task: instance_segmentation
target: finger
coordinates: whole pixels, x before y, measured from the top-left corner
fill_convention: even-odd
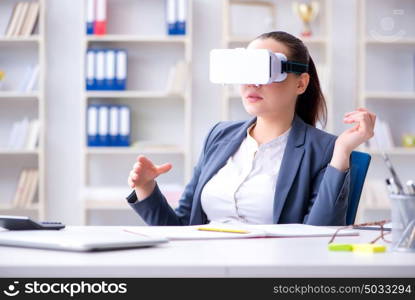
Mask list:
[[[135,187],[135,183],[131,180],[131,177],[129,177],[128,180],[128,186],[129,184],[130,188],[134,188]]]
[[[374,134],[374,125],[370,116],[369,113],[365,112],[363,114],[356,117],[357,120],[359,124],[359,132],[361,132],[364,136],[366,138],[371,138]]]
[[[142,167],[141,163],[136,164],[138,165],[132,170],[137,173],[142,169]]]
[[[138,174],[133,171],[131,171],[129,177],[131,180],[132,181],[134,182],[135,181],[139,178],[139,174]]]
[[[365,120],[370,121],[368,122],[372,123],[372,120],[370,114],[367,112],[359,112],[344,119],[347,120],[361,121]]]
[[[141,163],[142,166],[147,167],[154,167],[154,165],[152,161],[146,157],[142,155],[141,154],[138,158],[138,162]]]
[[[365,112],[355,112],[354,114],[347,116],[349,117],[344,118],[344,120],[349,120],[360,121],[364,119],[365,118],[369,118],[366,116],[364,116],[369,114]]]
[[[172,168],[172,164],[170,163],[166,163],[162,165],[156,167],[157,169],[158,176],[159,175],[167,172]]]
[[[344,116],[346,117],[360,112],[367,112],[371,113],[368,111],[369,110],[363,107],[360,107],[358,108],[354,111],[352,111],[347,113],[346,112]]]

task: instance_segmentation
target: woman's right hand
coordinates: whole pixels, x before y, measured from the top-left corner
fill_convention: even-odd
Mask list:
[[[130,172],[128,179],[128,183],[130,187],[135,189],[136,195],[139,200],[147,198],[153,191],[155,187],[155,178],[164,173],[168,172],[172,168],[172,164],[168,163],[161,165],[155,165],[151,160],[144,156],[142,155],[137,157],[137,161]]]

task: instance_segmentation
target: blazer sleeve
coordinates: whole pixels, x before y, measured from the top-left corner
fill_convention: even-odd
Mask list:
[[[303,223],[313,225],[324,225],[328,226],[341,225],[346,225],[346,219],[350,186],[350,167],[347,171],[342,171],[328,164],[331,160],[334,148],[335,139],[333,139],[330,147],[328,147],[324,156],[324,162],[323,166],[314,177],[312,181],[311,196],[307,213],[304,218]]]
[[[190,215],[193,201],[193,197],[199,178],[204,161],[206,150],[212,139],[212,133],[219,123],[217,123],[209,132],[203,143],[203,148],[198,161],[194,168],[192,177],[190,181],[186,186],[179,202],[179,206],[174,210],[168,203],[165,197],[160,190],[157,183],[152,193],[146,198],[138,201],[134,190],[127,198],[126,198],[130,205],[143,219],[148,225],[188,225],[190,222]]]

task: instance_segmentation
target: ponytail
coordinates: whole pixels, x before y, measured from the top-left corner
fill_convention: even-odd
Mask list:
[[[314,127],[319,121],[324,129],[327,122],[327,108],[325,98],[322,92],[316,68],[307,48],[301,40],[290,34],[282,31],[272,31],[274,32],[265,33],[257,37],[257,39],[266,39],[271,38],[286,45],[290,52],[287,59],[302,63],[308,64],[308,73],[311,78],[305,92],[297,97],[295,112],[304,122]]]

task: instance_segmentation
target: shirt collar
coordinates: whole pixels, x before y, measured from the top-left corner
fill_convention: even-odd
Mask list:
[[[287,141],[289,133],[292,127],[291,127],[282,134],[279,136],[266,143],[260,145],[259,146],[257,141],[251,136],[251,130],[256,124],[256,122],[255,122],[247,128],[246,134],[246,139],[247,145],[251,150],[256,151],[258,150],[271,148],[286,141]]]

